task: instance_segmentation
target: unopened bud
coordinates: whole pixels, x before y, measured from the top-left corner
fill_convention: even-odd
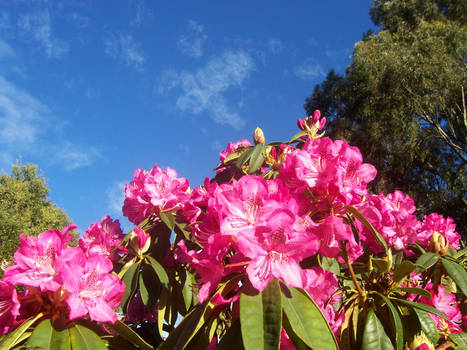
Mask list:
[[[257,127],[254,132],[254,137],[253,137],[255,145],[256,144],[265,144],[265,139],[264,134],[261,128]]]
[[[429,245],[429,249],[431,252],[438,253],[441,255],[445,255],[447,252],[449,245],[444,236],[439,233],[439,232],[435,231],[430,239]]]
[[[435,347],[423,332],[419,334],[415,335],[415,336],[409,348],[411,350],[435,350]]]

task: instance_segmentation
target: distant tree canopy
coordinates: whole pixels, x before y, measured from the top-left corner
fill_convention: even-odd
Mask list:
[[[29,164],[13,164],[11,175],[4,174],[0,176],[0,261],[6,260],[10,260],[19,245],[19,234],[24,232],[27,236],[32,235],[37,235],[44,231],[52,229],[61,229],[66,225],[70,224],[70,220],[66,214],[48,199],[49,190],[46,185],[46,181],[42,176],[38,174],[37,166]]]
[[[350,143],[359,147],[366,161],[375,165],[379,173],[371,189],[376,192],[391,192],[398,189],[410,194],[416,201],[420,216],[434,211],[456,219],[458,233],[466,235],[467,215],[467,122],[465,105],[467,48],[467,3],[462,1],[402,0],[375,0],[370,10],[371,19],[381,28],[378,34],[367,33],[362,41],[355,44],[351,65],[347,67],[345,75],[338,74],[332,70],[328,73],[326,80],[315,86],[313,94],[306,100],[305,109],[309,115],[316,109],[320,109],[329,120],[327,133],[331,136],[345,139]]]

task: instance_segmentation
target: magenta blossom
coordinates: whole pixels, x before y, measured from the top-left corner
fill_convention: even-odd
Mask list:
[[[110,258],[112,260],[119,260],[118,250],[117,250],[120,243],[124,236],[120,226],[119,220],[114,221],[108,216],[104,216],[100,222],[93,223],[86,231],[83,239],[80,239],[79,246],[85,251],[88,256],[96,254]]]
[[[17,322],[17,317],[20,316],[20,305],[17,293],[14,287],[10,284],[6,282],[0,280],[0,335],[7,333],[17,326],[20,322]]]
[[[91,319],[95,321],[114,323],[117,319],[117,315],[113,309],[119,305],[125,291],[125,284],[115,275],[110,273],[112,269],[112,263],[109,259],[96,255],[86,258],[83,253],[72,263],[67,264],[63,272],[64,287],[70,294],[66,301],[70,311],[69,315],[70,319],[82,318],[88,314]]]
[[[3,280],[14,285],[19,285],[37,287],[42,291],[55,291],[61,287],[62,281],[62,277],[61,272],[63,265],[69,261],[74,260],[77,255],[81,253],[81,249],[77,248],[67,248],[67,244],[73,237],[68,232],[76,228],[76,225],[70,225],[61,231],[57,230],[46,231],[42,233],[37,237],[31,236],[27,237],[23,234],[20,235],[21,245],[14,255],[14,260],[16,264],[6,269]]]
[[[169,211],[183,208],[184,203],[188,201],[190,197],[188,180],[184,178],[178,178],[176,171],[169,167],[165,170],[161,170],[156,164],[150,172],[139,169],[134,172],[134,180],[127,185],[125,191],[125,199],[123,209],[123,215],[127,217],[133,224],[138,224],[151,215],[158,215],[160,211]]]
[[[311,237],[306,235],[304,229],[300,224],[299,219],[290,211],[284,209],[280,209],[270,213],[266,226],[260,226],[256,228],[254,236],[247,231],[239,231],[236,246],[239,252],[251,259],[246,271],[251,283],[258,291],[262,291],[269,283],[272,279],[277,278],[283,280],[289,286],[301,288],[304,286],[302,274],[302,270],[299,264],[300,260],[317,252],[319,243],[316,239],[310,239]]]

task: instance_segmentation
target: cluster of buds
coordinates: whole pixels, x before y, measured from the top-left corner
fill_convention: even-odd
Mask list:
[[[320,130],[325,126],[326,122],[326,118],[324,117],[321,118],[321,114],[319,110],[315,110],[312,117],[310,116],[303,120],[299,118],[297,120],[298,127],[302,130],[306,132],[309,137],[313,139],[319,138],[324,134],[318,134],[319,130]]]

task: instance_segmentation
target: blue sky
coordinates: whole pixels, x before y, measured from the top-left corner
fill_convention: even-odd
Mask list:
[[[51,200],[66,211],[82,233],[93,222],[108,214],[120,220],[124,185],[132,179],[134,169],[150,169],[155,164],[172,167],[194,187],[202,183],[204,177],[211,176],[218,161],[218,154],[228,142],[250,137],[258,125],[264,130],[267,142],[284,140],[296,133],[296,117],[304,117],[303,102],[332,67],[341,73],[350,62],[353,46],[372,25],[368,15],[370,1],[170,1],[80,1],[0,0],[0,169],[7,172],[16,160],[38,164],[48,182]],[[125,229],[131,227],[121,219]]]

